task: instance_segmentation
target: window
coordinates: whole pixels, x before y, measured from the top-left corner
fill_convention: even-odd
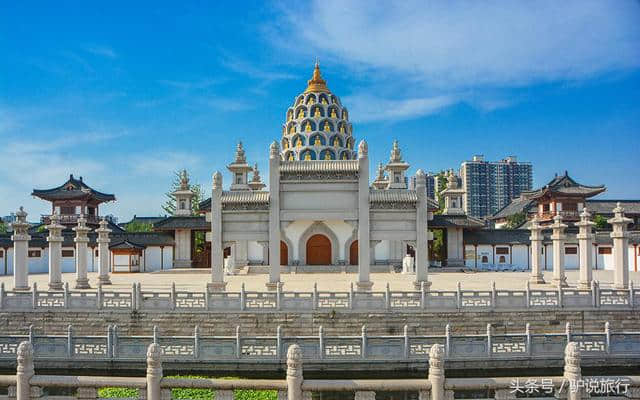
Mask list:
[[[88,211],[88,215],[94,216],[95,214],[95,208],[93,207],[89,207],[87,209]]]
[[[505,263],[506,261],[506,259],[504,255],[503,255],[499,257],[499,263]]]
[[[95,256],[96,258],[99,257],[99,250],[96,249],[95,252]]]
[[[71,206],[62,206],[64,207],[60,207],[60,213],[63,215],[74,215],[75,213],[75,207]]]
[[[0,250],[0,258],[3,258],[4,256],[4,251],[2,250]]]
[[[64,250],[64,248],[61,252],[62,257],[74,257],[74,250],[72,249]]]
[[[577,253],[577,247],[566,247],[565,250],[565,255],[576,255]]]
[[[28,253],[28,257],[31,258],[37,258],[41,257],[41,250],[29,250]]]
[[[180,210],[185,210],[186,206],[185,200],[181,200],[180,203]]]
[[[612,251],[611,247],[599,247],[598,250],[598,254],[601,255],[607,255],[612,253]]]
[[[496,254],[500,255],[500,254],[504,255],[508,255],[509,253],[509,248],[507,247],[496,247]]]
[[[243,179],[242,174],[238,173],[236,175],[236,184],[241,184],[243,183]]]
[[[483,263],[488,263],[488,256],[484,255],[483,254],[481,261]]]
[[[563,203],[562,206],[563,210],[566,211],[577,211],[577,203]]]

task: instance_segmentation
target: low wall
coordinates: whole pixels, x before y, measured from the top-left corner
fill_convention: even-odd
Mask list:
[[[273,312],[244,312],[240,313],[220,312],[174,312],[106,311],[102,310],[78,312],[72,311],[63,312],[55,311],[0,312],[0,333],[4,335],[25,335],[32,324],[37,334],[66,334],[68,325],[73,325],[74,332],[85,335],[104,334],[110,325],[117,325],[120,332],[127,335],[150,335],[155,324],[162,335],[191,335],[196,324],[203,335],[235,335],[236,325],[245,333],[253,335],[273,335],[279,325],[285,335],[316,335],[321,325],[327,335],[352,335],[366,325],[368,332],[374,335],[394,335],[402,333],[404,325],[408,326],[409,333],[419,335],[440,335],[444,333],[446,323],[450,324],[452,333],[475,334],[485,334],[488,323],[492,325],[496,333],[522,333],[529,322],[532,333],[564,332],[566,322],[570,322],[575,332],[598,332],[603,330],[605,321],[609,321],[613,331],[640,331],[640,313],[636,310],[590,310],[586,311],[558,310],[487,312],[310,312],[303,313]]]

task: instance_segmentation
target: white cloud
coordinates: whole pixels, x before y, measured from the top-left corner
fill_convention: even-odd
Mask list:
[[[545,1],[494,1],[472,2],[463,1],[429,2],[416,0],[399,2],[372,2],[364,0],[345,2],[338,0],[315,0],[309,7],[285,9],[286,20],[280,26],[284,35],[280,38],[306,54],[319,51],[344,63],[391,71],[431,87],[456,88],[484,85],[524,85],[541,81],[583,79],[600,73],[640,66],[640,3],[632,1],[549,0]]]
[[[85,50],[90,53],[96,55],[104,57],[113,59],[118,57],[118,55],[111,47],[105,46],[95,45],[85,46]]]
[[[366,94],[363,95],[347,96],[343,98],[343,102],[348,105],[349,111],[355,122],[367,122],[389,120],[397,120],[413,118],[431,114],[436,112],[457,102],[459,99],[453,96],[441,96],[418,98],[413,98],[393,100],[385,99]]]

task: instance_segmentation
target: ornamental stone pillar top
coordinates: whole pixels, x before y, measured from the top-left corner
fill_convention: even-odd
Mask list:
[[[108,223],[105,218],[102,218],[99,224],[99,228],[95,230],[98,234],[97,242],[100,243],[109,243],[109,235],[112,231],[112,230],[108,228]]]
[[[561,240],[566,238],[566,235],[564,235],[564,231],[568,226],[562,222],[563,220],[562,215],[558,214],[553,218],[554,222],[550,227],[553,229],[553,235],[552,233],[551,239],[556,240]]]
[[[610,235],[613,238],[623,238],[627,237],[627,225],[633,222],[633,220],[624,216],[624,209],[618,201],[616,206],[613,210],[614,214],[613,218],[607,220],[608,223],[612,225],[613,230]]]
[[[367,142],[363,139],[359,142],[358,149],[358,158],[367,158],[368,156],[368,147]]]
[[[272,159],[281,157],[280,156],[279,145],[277,141],[273,141],[270,146],[270,158]]]
[[[213,174],[212,179],[212,187],[214,190],[218,189],[222,189],[222,174],[218,171],[217,171]]]
[[[83,214],[78,217],[77,226],[72,229],[76,233],[76,237],[74,238],[74,242],[78,243],[79,242],[89,242],[88,233],[91,229],[86,224],[86,220]]]
[[[539,224],[540,220],[538,214],[534,214],[534,217],[532,218],[529,230],[531,231],[531,235],[530,240],[533,241],[541,240],[543,239],[542,234],[543,227]]]
[[[13,229],[13,236],[20,240],[29,240],[28,237],[24,239],[22,237],[28,236],[28,232],[29,224],[26,220],[27,214],[21,205],[19,209],[16,213],[16,219],[11,225]],[[15,238],[11,240],[16,240]]]
[[[63,237],[62,237],[61,233],[64,228],[64,226],[59,223],[60,218],[58,214],[54,213],[50,218],[50,224],[46,226],[46,227],[49,232],[47,239],[48,242],[59,241],[59,242],[63,241]]]
[[[580,215],[580,221],[575,224],[579,227],[579,234],[577,235],[577,239],[589,239],[593,238],[592,227],[596,225],[591,219],[591,215],[586,207],[585,207]]]

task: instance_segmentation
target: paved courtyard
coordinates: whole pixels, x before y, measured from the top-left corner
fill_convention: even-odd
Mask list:
[[[201,291],[210,280],[210,269],[186,269],[149,273],[117,273],[111,275],[112,285],[104,289],[130,289],[132,282],[140,282],[143,289],[168,289],[174,281],[178,290]],[[455,290],[457,281],[461,282],[462,289],[490,289],[492,280],[496,282],[497,289],[523,289],[530,272],[455,272],[431,270],[429,276],[432,283],[432,289],[441,290]],[[320,291],[347,291],[351,282],[357,282],[357,273],[299,273],[299,274],[281,274],[285,291],[311,291],[315,281]],[[388,282],[392,290],[412,290],[415,276],[396,273],[371,273],[371,279],[374,283],[373,291],[383,291]],[[264,274],[225,276],[228,283],[227,290],[238,291],[244,281],[246,290],[257,291],[264,291],[268,276]],[[594,278],[600,282],[601,287],[609,287],[613,281],[613,271],[594,271]],[[41,289],[47,289],[48,274],[35,274],[29,276],[29,284],[36,282]],[[567,276],[570,286],[575,286],[578,279],[578,271],[567,271]],[[13,288],[13,276],[0,276],[0,282],[4,282],[6,290]],[[73,288],[75,273],[65,273],[62,277],[63,282],[69,282],[69,287]],[[640,272],[630,272],[630,280],[640,284]],[[97,273],[89,273],[90,284],[95,287],[97,280]],[[552,277],[552,271],[544,271],[545,281],[550,282]],[[551,284],[531,285],[532,288],[554,288]]]

